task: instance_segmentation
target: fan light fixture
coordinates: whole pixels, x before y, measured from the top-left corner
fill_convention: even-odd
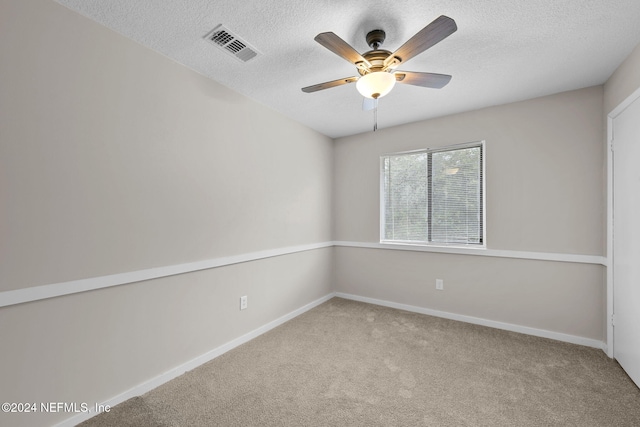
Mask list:
[[[393,52],[380,48],[387,36],[382,29],[374,29],[366,34],[366,42],[372,50],[361,54],[345,41],[332,32],[322,32],[313,39],[332,52],[354,65],[361,77],[355,76],[330,81],[302,88],[303,92],[310,93],[343,85],[356,82],[356,86],[359,93],[366,98],[374,99],[374,132],[377,128],[377,100],[390,92],[397,81],[404,84],[433,88],[442,88],[451,80],[451,75],[421,72],[399,71],[397,67],[443,40],[457,30],[457,26],[454,20],[444,15],[437,18],[405,42],[400,48]]]
[[[357,80],[356,87],[360,94],[367,98],[376,99],[380,98],[389,93],[394,86],[396,81],[395,75],[387,72],[380,71],[378,72],[371,72],[361,77]]]

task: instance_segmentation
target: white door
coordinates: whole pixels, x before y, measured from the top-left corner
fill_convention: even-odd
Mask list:
[[[615,317],[613,350],[615,358],[636,384],[640,386],[640,99],[637,99],[613,119],[613,271],[614,313]]]

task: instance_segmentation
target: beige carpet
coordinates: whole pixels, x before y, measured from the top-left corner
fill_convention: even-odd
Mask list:
[[[285,324],[142,396],[131,399],[80,425],[85,426],[542,426],[640,426],[640,392],[620,367],[600,350],[367,304],[335,298]]]

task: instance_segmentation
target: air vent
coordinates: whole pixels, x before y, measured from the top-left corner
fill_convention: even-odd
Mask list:
[[[206,35],[205,39],[212,43],[229,54],[243,62],[246,62],[252,59],[258,55],[258,51],[248,43],[241,39],[228,29],[221,24],[214,28],[211,32]]]

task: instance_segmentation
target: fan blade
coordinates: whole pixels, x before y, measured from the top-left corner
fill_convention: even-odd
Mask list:
[[[442,15],[433,21],[417,33],[385,60],[384,65],[387,67],[391,65],[397,57],[397,61],[396,67],[399,63],[403,63],[438,43],[453,33],[457,30],[457,26],[454,20],[446,16]]]
[[[365,58],[346,42],[338,36],[332,32],[325,32],[318,35],[313,39],[329,50],[353,64],[357,65],[360,63],[364,65],[368,69],[372,66]]]
[[[302,91],[306,93],[316,92],[317,91],[326,89],[331,88],[345,84],[356,82],[358,79],[358,77],[349,77],[327,82],[314,85],[302,88]]]
[[[398,71],[393,74],[396,76],[396,81],[400,83],[438,89],[443,87],[448,84],[452,77],[451,75],[446,75],[442,74],[419,72]]]

